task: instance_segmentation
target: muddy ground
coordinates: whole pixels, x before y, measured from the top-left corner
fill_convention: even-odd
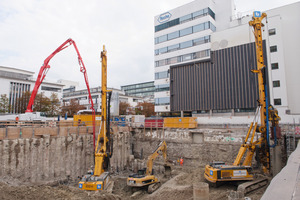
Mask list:
[[[112,193],[105,191],[90,192],[78,190],[77,181],[78,180],[66,183],[52,183],[37,185],[26,184],[19,182],[3,180],[0,180],[0,199],[5,200],[13,200],[17,199],[28,200],[34,200],[43,199],[47,200],[58,199],[68,199],[72,200],[87,199],[101,199],[106,200],[125,199],[161,199],[166,200],[181,199],[193,199],[193,189],[192,184],[196,182],[205,182],[203,175],[204,171],[204,166],[198,169],[176,166],[172,169],[172,177],[168,179],[164,178],[162,174],[157,175],[163,184],[158,190],[151,194],[149,194],[145,191],[132,192],[130,188],[127,187],[126,182],[126,178],[130,172],[112,175],[112,179],[114,182],[114,187]],[[230,192],[235,191],[237,187],[229,184],[230,185],[223,185],[217,188],[211,187],[209,188],[210,198],[212,200],[227,200]],[[245,195],[253,200],[259,200],[267,187],[265,187]]]

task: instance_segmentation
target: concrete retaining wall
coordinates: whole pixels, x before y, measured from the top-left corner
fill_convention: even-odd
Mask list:
[[[48,135],[44,135],[40,138],[33,138],[29,139],[25,138],[10,140],[8,139],[0,141],[0,177],[4,179],[11,178],[26,182],[44,182],[58,180],[64,180],[68,178],[73,179],[77,178],[80,175],[85,173],[88,167],[92,165],[93,161],[92,140],[92,136],[88,135],[79,135],[72,134],[68,136],[52,137]]]

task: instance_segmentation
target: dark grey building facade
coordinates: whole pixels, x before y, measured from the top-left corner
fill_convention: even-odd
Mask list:
[[[241,111],[253,111],[257,107],[258,91],[258,87],[257,74],[251,72],[252,69],[256,69],[256,58],[255,43],[251,43],[215,51],[211,51],[211,59],[209,60],[184,64],[180,65],[171,66],[170,70],[171,112],[178,112],[182,111],[204,113],[211,111],[221,112],[230,110]]]

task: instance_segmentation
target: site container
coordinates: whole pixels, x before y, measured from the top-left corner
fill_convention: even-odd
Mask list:
[[[82,126],[92,126],[93,124],[92,119],[92,115],[90,114],[84,114],[80,115],[74,115],[73,118],[73,126],[79,126],[77,125]],[[99,126],[101,122],[101,115],[95,115],[96,126]]]
[[[195,117],[175,117],[173,118],[164,118],[164,127],[167,128],[197,128],[197,118]]]
[[[145,128],[163,128],[163,122],[164,124],[163,119],[164,118],[146,118],[145,121]]]

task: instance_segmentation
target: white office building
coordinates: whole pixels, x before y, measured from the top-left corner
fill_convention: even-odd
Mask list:
[[[33,77],[34,73],[30,71],[9,67],[0,66],[0,82],[1,86],[0,93],[1,95],[5,94],[9,101],[10,108],[8,112],[11,113],[20,113],[20,108],[19,110],[20,105],[18,103],[18,98],[22,97],[23,92],[32,91],[34,87],[36,79]],[[61,99],[62,95],[63,84],[50,82],[46,80],[41,84],[39,89],[39,93],[43,93],[45,96],[50,97],[52,93],[56,93],[59,99]]]
[[[299,103],[300,95],[299,91],[300,81],[299,77],[300,73],[300,61],[298,58],[300,54],[300,38],[298,34],[300,30],[300,2],[291,4],[265,11],[267,18],[263,22],[264,26],[262,29],[263,40],[265,40],[266,46],[268,74],[269,83],[270,103],[278,110],[283,122],[290,123],[300,123],[300,105]],[[252,30],[248,23],[252,19],[253,12],[239,14],[239,16],[233,16],[228,28],[225,30],[215,32],[211,38],[212,46],[211,50],[214,51],[228,48],[249,43],[255,42]]]
[[[194,101],[202,107],[200,103],[210,103],[208,102],[196,102],[202,96],[197,96],[192,92],[198,89],[186,87],[186,80],[190,76],[188,73],[193,73],[190,66],[194,63],[202,63],[209,62],[213,64],[213,54],[218,54],[219,65],[224,66],[223,73],[229,64],[228,58],[237,56],[241,59],[246,59],[243,65],[256,65],[253,54],[253,49],[252,47],[255,42],[252,29],[248,23],[252,17],[254,9],[246,13],[234,13],[234,9],[233,2],[228,0],[217,0],[213,1],[205,0],[195,0],[195,1],[164,13],[155,17],[155,84],[156,88],[155,97],[155,112],[166,112],[183,111],[202,114],[203,110],[198,110],[196,106],[185,106]],[[300,2],[295,3],[265,11],[267,15],[267,19],[263,20],[263,37],[265,49],[265,60],[268,70],[268,78],[270,103],[278,110],[283,122],[290,123],[299,123],[300,105],[298,102],[300,98],[299,88],[300,84],[300,61],[298,58],[300,54],[300,38],[298,34],[300,30]],[[174,79],[170,80],[168,70],[175,74],[174,67],[181,68],[180,73],[186,73],[186,75],[181,75],[180,79]],[[185,88],[187,91],[179,94],[185,94],[180,98],[174,88],[179,89]],[[205,113],[214,113],[213,106],[207,106]],[[241,108],[233,108],[227,112],[232,115]],[[202,77],[203,82],[203,73],[194,80],[190,81],[194,83]],[[246,96],[241,96],[242,105],[247,100]],[[242,49],[247,47],[246,51],[234,52],[238,49]],[[177,105],[170,106],[170,102],[174,102],[173,95]],[[202,23],[206,23],[199,30],[198,25]],[[174,89],[170,95],[170,87]],[[222,103],[215,102],[214,106]],[[183,110],[185,107],[189,107],[190,109]],[[202,15],[198,15],[199,9]],[[210,95],[204,93],[200,93],[203,95]],[[178,75],[173,74],[174,78]]]
[[[170,112],[170,88],[169,69],[171,65],[175,65],[202,60],[209,59],[210,57],[211,41],[211,34],[217,30],[223,30],[229,26],[230,18],[233,14],[234,5],[232,0],[195,0],[195,1],[155,16],[154,20],[155,30],[155,53],[155,83],[156,91],[154,96],[155,98],[155,112]]]

